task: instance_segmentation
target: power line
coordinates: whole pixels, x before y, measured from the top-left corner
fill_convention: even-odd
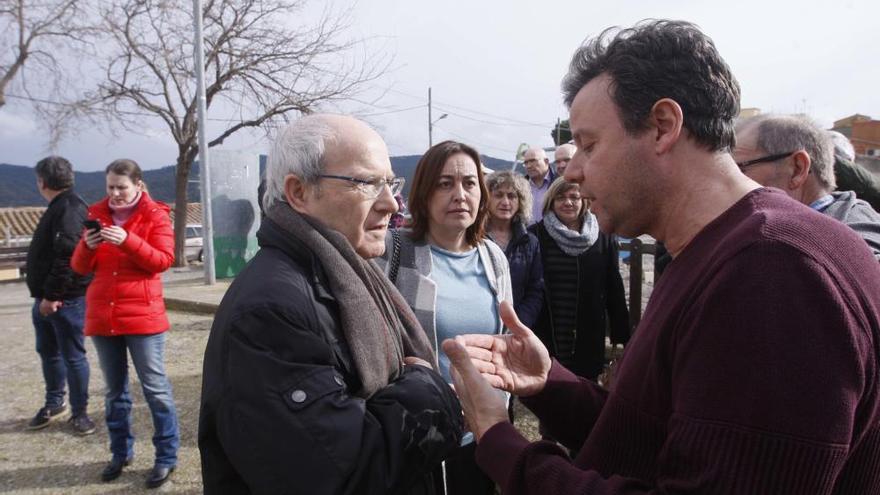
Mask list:
[[[543,128],[556,125],[553,123],[543,123],[530,122],[497,115],[467,108],[440,101],[434,100],[437,104],[474,114],[493,118],[497,120],[507,121],[512,124],[523,126],[530,126]],[[418,96],[405,92],[391,88],[385,88],[387,91],[419,100],[424,100],[424,97]],[[494,125],[502,125],[497,123]]]
[[[436,123],[434,127],[443,131],[450,135],[451,135],[468,143],[471,143],[483,149],[488,148],[496,150],[502,152],[506,154],[512,154],[511,149],[503,148],[478,142],[468,137],[463,136],[453,132],[443,127],[437,126]]]

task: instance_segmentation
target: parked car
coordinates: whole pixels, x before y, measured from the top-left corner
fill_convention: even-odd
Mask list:
[[[196,260],[200,262],[204,262],[203,247],[203,233],[201,224],[188,224],[186,227],[185,254],[187,261],[191,261]]]

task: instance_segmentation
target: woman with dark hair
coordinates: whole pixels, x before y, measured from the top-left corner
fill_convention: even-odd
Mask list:
[[[514,309],[521,321],[529,328],[534,328],[543,305],[544,291],[543,272],[538,241],[534,234],[527,231],[526,226],[530,222],[532,199],[527,179],[510,171],[500,171],[488,175],[486,180],[489,193],[487,227],[487,235],[503,249],[508,260],[510,268]]]
[[[612,344],[627,344],[629,337],[629,321],[622,278],[619,272],[617,240],[613,235],[607,235],[599,231],[597,219],[589,210],[589,204],[581,196],[577,185],[560,178],[551,185],[544,199],[542,220],[530,228],[539,241],[544,270],[545,298],[544,307],[535,330],[553,357],[574,373],[595,381],[604,369],[606,328],[610,326],[610,336]]]
[[[411,219],[411,228],[390,231],[386,238],[386,251],[382,258],[385,272],[411,306],[434,348],[437,366],[442,376],[451,383],[448,357],[440,349],[439,342],[463,333],[500,334],[503,330],[498,307],[501,301],[512,301],[510,275],[505,255],[497,245],[485,238],[484,224],[488,211],[488,196],[478,154],[472,147],[454,141],[444,141],[430,148],[422,157],[416,167],[408,200]],[[468,433],[461,448],[444,464],[446,494],[494,494],[494,484],[477,466],[474,458],[475,446],[472,434]]]
[[[121,159],[113,162],[106,169],[107,197],[90,206],[89,218],[99,223],[93,228],[87,228],[76,248],[71,261],[72,269],[81,274],[94,273],[94,279],[87,289],[85,334],[92,336],[106,384],[105,413],[110,439],[111,460],[100,475],[104,481],[115,480],[132,460],[134,439],[131,429],[132,400],[129,391],[127,354],[130,354],[152,416],[154,428],[155,463],[146,480],[147,488],[161,487],[176,466],[179,443],[179,429],[172,389],[164,369],[165,332],[169,326],[164,304],[160,274],[173,264],[174,239],[168,206],[151,198],[145,188],[140,167],[133,160]]]

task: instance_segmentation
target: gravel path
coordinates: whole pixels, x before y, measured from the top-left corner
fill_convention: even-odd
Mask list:
[[[191,494],[202,493],[199,456],[197,445],[197,427],[203,353],[211,323],[211,317],[169,311],[172,328],[166,343],[166,370],[172,382],[181,430],[181,446],[178,466],[170,481],[158,490],[145,490],[144,480],[153,463],[152,425],[148,409],[131,367],[134,408],[135,460],[116,481],[108,483],[100,482],[99,474],[110,457],[106,428],[103,417],[103,380],[92,343],[87,339],[87,355],[91,368],[89,414],[98,426],[95,434],[84,437],[75,436],[64,419],[38,431],[27,431],[24,426],[43,403],[43,386],[30,318],[30,301],[24,284],[0,284],[0,319],[4,345],[0,351],[0,493],[21,494],[103,494],[164,493]],[[531,439],[537,438],[537,424],[532,415],[517,403],[517,426]]]
[[[97,425],[97,433],[82,438],[73,434],[65,420],[57,421],[44,429],[32,432],[25,430],[25,425],[43,403],[44,390],[30,317],[30,300],[22,283],[0,285],[0,316],[3,345],[0,351],[0,492],[17,494],[182,493],[193,494],[202,492],[199,458],[196,440],[203,352],[211,322],[211,317],[173,312],[169,313],[172,329],[168,336],[166,348],[167,371],[173,385],[181,429],[181,444],[178,467],[171,480],[158,490],[145,490],[144,480],[153,463],[152,422],[138,382],[131,367],[134,408],[135,460],[117,480],[107,483],[100,481],[99,474],[110,457],[106,428],[103,418],[103,379],[92,343],[87,339],[87,354],[91,368],[89,414]]]

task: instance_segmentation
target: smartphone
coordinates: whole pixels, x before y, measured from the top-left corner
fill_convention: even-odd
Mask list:
[[[83,221],[84,227],[91,232],[96,232],[101,230],[102,226],[98,220],[88,219]]]

